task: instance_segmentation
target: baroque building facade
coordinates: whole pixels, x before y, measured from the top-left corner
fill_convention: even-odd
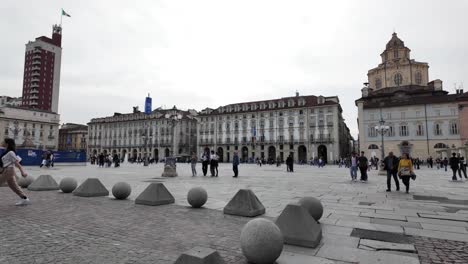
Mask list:
[[[296,93],[296,96],[262,101],[231,104],[214,109],[206,108],[199,113],[198,145],[198,153],[214,150],[219,156],[221,161],[228,162],[232,160],[234,152],[238,152],[241,161],[252,161],[257,158],[263,158],[270,161],[279,159],[284,161],[290,154],[296,162],[306,162],[311,159],[320,158],[329,162],[350,154],[353,140],[342,116],[342,109],[339,103],[338,97],[308,96],[300,96]]]
[[[59,138],[58,151],[87,151],[88,128],[86,125],[67,123],[61,126],[59,130]]]
[[[197,113],[192,110],[185,111],[177,109],[175,106],[171,109],[157,109],[148,114],[143,113],[134,108],[133,113],[125,114],[116,113],[112,116],[100,118],[93,118],[88,124],[88,154],[95,155],[102,153],[107,154],[117,154],[122,158],[132,159],[143,158],[155,159],[160,160],[171,155],[178,157],[187,157],[194,151],[196,151],[196,136],[197,122],[195,118]]]
[[[443,90],[442,80],[429,81],[428,63],[418,62],[410,58],[410,49],[405,46],[404,42],[394,32],[381,57],[383,62],[368,72],[368,82],[362,90],[362,97],[355,102],[358,109],[359,143],[359,149],[365,152],[368,157],[381,157],[382,139],[375,127],[382,123],[390,128],[384,136],[384,149],[387,155],[390,150],[399,155],[405,152],[412,156],[421,158],[447,156],[448,152],[441,150],[461,149],[465,143],[461,141],[460,124],[468,122],[468,120],[461,120],[460,109],[459,105],[464,101],[465,95],[462,90],[458,90],[454,95]]]
[[[6,137],[14,139],[18,148],[32,148],[48,150],[57,150],[58,144],[58,134],[60,118],[60,115],[46,111],[38,110],[26,109],[18,107],[9,106],[0,107],[0,138],[6,138]]]

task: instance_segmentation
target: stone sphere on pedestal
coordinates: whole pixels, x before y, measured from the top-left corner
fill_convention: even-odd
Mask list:
[[[17,182],[19,186],[23,188],[26,188],[36,179],[32,176],[27,175],[29,176],[25,177],[18,177],[18,182]]]
[[[66,193],[70,193],[74,191],[77,187],[77,182],[74,178],[68,177],[64,178],[60,181],[59,187],[62,191],[62,192]]]
[[[131,187],[128,183],[124,182],[119,182],[115,184],[112,189],[112,193],[116,199],[123,200],[127,198],[130,195],[131,191]]]
[[[323,206],[320,200],[317,199],[313,197],[305,197],[299,200],[299,204],[306,209],[313,218],[317,221],[322,217],[323,213]]]
[[[240,240],[242,252],[249,262],[257,264],[270,264],[275,262],[281,254],[283,247],[284,239],[283,241],[283,236],[278,226],[271,221],[263,218],[258,218],[250,221],[244,226],[241,232]]]
[[[188,203],[193,207],[195,208],[199,208],[203,206],[206,202],[208,198],[208,197],[207,193],[205,189],[201,187],[195,187],[191,189],[190,189],[187,196]]]

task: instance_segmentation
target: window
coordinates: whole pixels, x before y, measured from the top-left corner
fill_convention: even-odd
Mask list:
[[[416,84],[420,85],[422,82],[422,76],[421,72],[416,72],[415,76],[415,80]]]
[[[421,124],[417,124],[416,135],[419,136],[424,136],[424,126]]]
[[[392,118],[392,114],[391,113],[387,113],[386,117],[387,115],[387,119],[391,119]]]
[[[450,134],[453,135],[458,135],[459,133],[458,129],[458,125],[457,121],[451,121],[450,124]]]
[[[440,116],[441,114],[440,110],[434,110],[436,116]]]
[[[377,145],[373,144],[369,145],[368,149],[379,149]]]
[[[406,117],[406,113],[405,112],[401,112],[401,119],[405,119]]]
[[[416,117],[419,117],[420,115],[420,111],[416,111],[415,113]]]
[[[434,145],[434,148],[448,148],[446,147],[448,146],[443,143],[438,143]]]
[[[395,136],[395,129],[393,125],[389,125],[389,129],[387,133],[388,136],[391,137]]]
[[[394,57],[395,59],[399,57],[398,52],[398,50],[394,50]]]
[[[377,78],[375,82],[375,85],[376,89],[380,89],[382,86],[382,82],[380,78]]]
[[[408,126],[405,124],[401,124],[403,125],[400,125],[399,135],[402,136],[407,136],[409,135]]]
[[[376,130],[374,125],[369,125],[368,130],[368,136],[371,137],[376,137],[377,135],[377,130]]]
[[[400,73],[396,73],[398,74],[395,74],[394,78],[394,82],[396,86],[400,86],[402,83],[402,77]]]
[[[437,123],[435,124],[434,125],[434,134],[437,135],[442,135],[442,133],[441,124]]]
[[[456,109],[452,109],[454,108],[450,109],[451,111],[451,115],[455,116],[456,114]]]
[[[374,120],[374,114],[372,112],[370,115],[370,120]]]

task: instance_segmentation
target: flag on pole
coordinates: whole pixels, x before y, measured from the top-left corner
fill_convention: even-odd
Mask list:
[[[71,17],[71,16],[62,9],[62,16],[64,16]]]

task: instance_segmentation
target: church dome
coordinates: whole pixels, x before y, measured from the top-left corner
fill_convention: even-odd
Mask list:
[[[386,48],[387,50],[393,48],[405,48],[404,43],[399,37],[398,39],[397,33],[394,32],[392,35],[392,37],[388,43],[386,44]]]

